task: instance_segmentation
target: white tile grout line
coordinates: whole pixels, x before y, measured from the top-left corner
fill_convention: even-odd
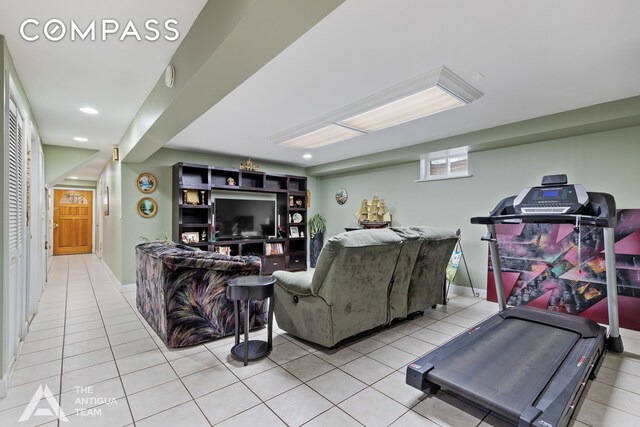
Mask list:
[[[69,257],[65,257],[67,262],[67,279],[65,283],[65,305],[64,322],[63,327],[64,331],[63,340],[63,352],[64,350],[64,337],[66,337],[66,327],[67,309],[69,301],[69,275],[71,267],[70,266],[70,262]],[[85,269],[89,274],[88,276],[91,284],[91,288],[93,295],[93,299],[96,303],[96,306],[101,315],[101,318],[103,322],[103,327],[105,327],[105,333],[106,331],[106,326],[104,323],[104,319],[102,316],[102,310],[98,301],[98,298],[94,288],[92,279],[91,278],[91,274],[86,263],[86,261],[83,257],[82,259]],[[446,318],[450,316],[455,315],[474,305],[482,301],[478,301],[471,304],[467,305],[460,309],[450,313],[442,313],[446,315],[440,319],[436,319],[436,321],[445,321],[446,323]],[[137,312],[137,309],[132,308],[132,301],[125,297],[123,299],[134,311],[138,318],[140,317]],[[283,366],[284,364],[300,359],[295,357],[295,359],[281,363],[276,363],[277,367],[280,367],[286,370]],[[161,350],[158,345],[158,344],[151,334],[148,328],[144,328],[154,342],[156,346],[156,348]],[[212,349],[206,346],[202,346],[202,351],[208,351],[213,354],[214,357],[217,357]],[[353,360],[357,360],[363,357],[368,357],[367,354],[359,352],[355,350],[353,350],[360,354],[360,356]],[[394,370],[394,371],[375,382],[377,382],[393,374],[399,370]],[[244,384],[244,380],[240,379],[232,370],[231,372],[240,382]],[[261,374],[275,368],[268,369],[264,371],[257,373],[248,378]],[[412,334],[408,334],[403,332],[394,331],[399,334],[405,336],[409,336]],[[60,396],[62,393],[62,374],[61,372],[60,377],[61,382],[60,387]],[[348,375],[352,376],[341,369],[341,367],[335,367],[331,370],[337,369],[343,372]],[[304,350],[309,354],[314,354],[318,351],[310,351],[305,348]],[[290,341],[286,336],[283,338],[287,339],[287,342],[291,342],[297,346],[296,340]],[[380,341],[385,346],[392,346],[393,342],[389,343],[384,342]],[[164,357],[171,367],[172,366],[169,360],[163,352],[161,351],[165,357]],[[223,361],[218,358],[217,359],[221,361],[222,365],[228,368],[227,364]],[[307,381],[303,381],[298,378],[303,384],[308,384],[306,383],[312,380],[311,378]],[[382,394],[397,402],[397,401],[390,396],[388,396],[382,392],[378,391]],[[194,401],[197,406],[197,403],[187,388],[187,391]],[[166,408],[162,411],[158,412],[161,413],[172,408]],[[367,388],[373,388],[372,385],[367,384]],[[262,403],[266,403],[266,402],[258,397],[258,398]],[[284,393],[293,389],[300,386],[297,386],[293,388],[285,391]],[[337,405],[333,405],[333,406],[327,410],[331,410],[333,407],[337,407]],[[402,416],[412,409],[410,408],[408,411],[404,412],[401,416]],[[428,328],[429,325],[420,328],[423,329]],[[112,350],[112,354],[115,362],[115,356]],[[121,381],[121,376],[118,370],[118,374]],[[370,337],[371,338],[376,339],[375,335]],[[322,415],[324,412],[313,418],[313,419],[318,416]],[[307,354],[304,355],[299,357],[305,357]],[[187,357],[190,355],[186,355],[182,357]],[[74,286],[78,286],[78,284],[74,284]],[[490,316],[489,312],[486,316]],[[417,401],[416,405],[420,403]],[[91,352],[81,353],[84,354]],[[110,349],[112,347],[110,343]],[[137,372],[136,370],[131,372]],[[126,396],[126,390],[125,392],[125,398]],[[269,400],[275,397],[275,396],[269,399]],[[175,407],[180,405],[178,405],[171,407]],[[131,415],[133,419],[133,414],[131,414]],[[153,351],[152,349],[148,351]],[[140,354],[139,352],[135,354]],[[141,369],[146,369],[145,367]],[[296,375],[292,374],[294,377]],[[178,376],[179,380],[181,378]],[[131,412],[131,408],[129,406],[130,410]],[[157,413],[152,415],[157,415]],[[487,415],[485,415],[484,420]],[[179,360],[179,358],[175,360]],[[61,367],[61,371],[63,370]],[[209,392],[211,393],[215,391]],[[283,393],[277,394],[279,395]],[[274,413],[276,416],[278,415]],[[308,422],[312,420],[308,420]],[[124,385],[123,388],[124,391]],[[376,359],[371,359],[374,360]],[[177,376],[177,371],[176,374]],[[217,389],[220,390],[222,389]],[[356,394],[358,393],[353,393]],[[627,411],[622,411],[625,412]],[[633,415],[635,414],[630,414]]]
[[[111,350],[114,365],[116,366],[116,370],[118,374],[118,378],[122,387],[124,395],[124,398],[127,404],[132,421],[135,422],[131,408],[129,404],[125,389],[122,380],[118,366],[116,362],[115,354],[113,354],[113,350],[109,339],[108,334],[106,334],[109,345],[109,349]],[[91,279],[91,275],[85,261],[84,256],[81,256],[82,264],[87,272],[88,277],[90,286],[93,294],[96,305],[106,333],[106,327],[98,302],[92,280]],[[60,396],[62,399],[62,377],[61,380],[61,392]],[[63,365],[64,363],[64,356],[63,358]],[[61,427],[59,422],[59,426],[57,427]],[[63,351],[64,353],[64,346]],[[66,318],[66,312],[65,315]]]

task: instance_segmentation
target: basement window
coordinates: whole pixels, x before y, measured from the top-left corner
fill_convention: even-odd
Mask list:
[[[421,158],[420,165],[420,178],[417,182],[467,177],[471,176],[468,171],[469,162],[468,159],[468,152],[457,150],[456,151],[431,153],[425,155]]]

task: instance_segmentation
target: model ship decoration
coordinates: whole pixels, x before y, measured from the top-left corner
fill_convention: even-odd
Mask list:
[[[391,225],[391,215],[387,207],[384,199],[380,199],[376,193],[370,200],[366,199],[363,199],[359,211],[355,213],[359,225],[365,228],[383,228]]]
[[[251,171],[260,171],[260,167],[257,165],[253,163],[251,159],[248,159],[245,163],[241,163],[240,166],[240,170]]]

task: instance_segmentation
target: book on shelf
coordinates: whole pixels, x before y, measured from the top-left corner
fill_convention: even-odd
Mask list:
[[[266,255],[280,255],[284,253],[283,243],[266,243],[265,252],[266,250]]]

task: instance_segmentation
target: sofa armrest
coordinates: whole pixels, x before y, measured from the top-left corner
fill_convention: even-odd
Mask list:
[[[311,285],[314,272],[314,269],[308,269],[310,270],[297,272],[279,271],[274,272],[273,275],[277,280],[277,284],[290,293],[297,295],[312,295],[311,289]]]
[[[164,255],[163,260],[164,264],[172,268],[195,268],[224,271],[228,271],[230,275],[239,271],[254,270],[259,273],[261,265],[260,257],[251,256],[246,257],[238,256],[231,256],[205,251],[200,251],[186,252],[176,253],[178,254]]]

